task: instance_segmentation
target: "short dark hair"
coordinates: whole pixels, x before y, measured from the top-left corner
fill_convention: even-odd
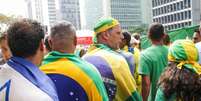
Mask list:
[[[41,24],[35,21],[27,19],[22,19],[18,21],[17,21],[12,24],[11,25],[7,31],[8,37],[8,44],[10,48],[13,55],[14,56],[24,57],[24,58],[35,55],[41,41],[44,37],[44,32],[43,28]]]
[[[48,42],[49,38],[49,35],[47,35],[46,37],[45,35],[44,42],[45,46],[48,51],[51,51],[52,50]]]
[[[163,42],[165,45],[169,45],[170,43],[170,38],[168,34],[165,34],[163,41]]]
[[[154,23],[150,26],[148,36],[151,40],[155,40],[158,41],[162,39],[164,35],[164,28],[162,24],[158,23]]]
[[[126,40],[126,45],[129,46],[130,46],[131,34],[130,32],[126,31],[122,32],[122,33],[124,37],[124,40]]]

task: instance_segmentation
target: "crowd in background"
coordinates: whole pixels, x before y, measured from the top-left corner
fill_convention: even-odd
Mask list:
[[[165,33],[163,25],[159,23],[154,23],[150,25],[147,35],[150,40],[151,40],[152,46],[144,50],[140,49],[140,34],[132,34],[127,31],[122,31],[120,22],[112,17],[98,19],[94,27],[94,31],[93,44],[87,49],[76,49],[77,44],[75,27],[69,22],[64,21],[55,23],[55,25],[51,27],[51,32],[46,36],[41,24],[35,21],[25,19],[17,20],[10,25],[7,31],[0,35],[0,45],[2,57],[0,69],[0,101],[75,101],[157,101],[200,101],[201,99],[201,44],[201,36],[200,29],[196,29],[192,40],[177,40],[174,42],[170,42],[170,37]]]

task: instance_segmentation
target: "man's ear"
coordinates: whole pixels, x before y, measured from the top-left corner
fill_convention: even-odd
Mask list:
[[[52,49],[52,39],[50,38],[48,38],[48,43],[51,49]]]
[[[106,32],[102,32],[103,39],[107,39],[105,40],[109,39],[110,33],[109,33],[105,31]]]
[[[45,47],[43,38],[40,43],[39,48],[41,51],[44,51]]]
[[[74,36],[74,44],[76,47],[77,43],[77,38],[78,37]]]

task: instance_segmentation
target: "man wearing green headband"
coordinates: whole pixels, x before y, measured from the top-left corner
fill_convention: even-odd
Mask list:
[[[148,36],[152,43],[152,46],[143,51],[140,56],[140,61],[139,74],[142,75],[142,93],[143,101],[154,101],[155,99],[155,95],[157,90],[156,86],[159,78],[162,72],[167,65],[168,60],[167,57],[168,51],[167,47],[163,45],[164,32],[164,28],[162,24],[157,23],[153,23],[149,29]]]
[[[118,21],[116,19],[112,18],[103,18],[98,21],[94,29],[95,33],[94,44],[83,58],[94,65],[99,71],[100,72],[106,88],[108,95],[110,101],[114,100],[119,101],[141,101],[141,96],[137,93],[136,88],[136,84],[134,78],[133,78],[128,65],[125,59],[120,54],[115,51],[120,48],[119,47],[119,46],[123,38],[120,25]]]

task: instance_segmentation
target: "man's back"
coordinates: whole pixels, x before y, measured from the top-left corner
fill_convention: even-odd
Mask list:
[[[97,70],[90,64],[82,60],[78,57],[72,54],[66,54],[54,51],[53,51],[44,59],[43,64],[41,68],[44,72],[48,74],[48,75],[54,82],[57,88],[59,99],[62,101],[70,100],[71,101],[75,101],[79,100],[84,101],[107,101],[107,95],[101,78]]]
[[[150,47],[142,52],[141,55],[140,60],[140,64],[139,73],[143,75],[146,75],[150,77],[150,84],[151,82],[149,97],[148,101],[154,101],[155,96],[157,88],[156,90],[156,87],[157,83],[160,76],[164,69],[167,65],[168,60],[167,57],[168,51],[167,47],[159,45],[160,46],[156,46],[154,45]]]
[[[136,91],[136,85],[133,77],[132,76],[127,63],[125,59],[117,53],[111,50],[105,46],[102,47],[106,47],[104,49],[98,48],[93,50],[84,56],[83,58],[94,65],[99,71],[100,72],[104,82],[108,95],[110,100],[114,100],[121,101],[125,100],[134,101],[132,100],[140,101],[141,99],[137,92]]]

